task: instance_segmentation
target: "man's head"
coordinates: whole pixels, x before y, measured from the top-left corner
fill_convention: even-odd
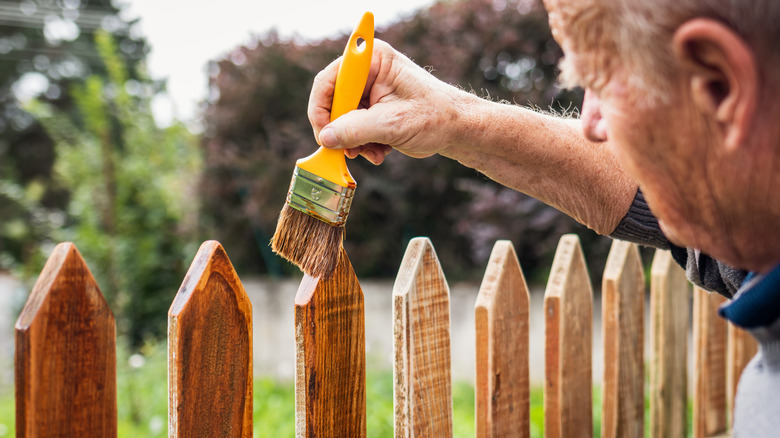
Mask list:
[[[566,53],[561,75],[566,85],[580,85],[588,89],[582,115],[585,134],[593,141],[608,141],[627,171],[636,178],[669,238],[677,244],[698,248],[739,267],[762,270],[780,261],[780,234],[774,226],[780,222],[780,130],[775,122],[780,116],[780,80],[775,73],[780,55],[772,43],[779,40],[780,4],[774,0],[747,2],[720,0],[546,0],[552,31]]]
[[[568,66],[562,73],[562,79],[565,85],[581,85],[581,79],[596,84],[606,79],[612,69],[620,65],[635,73],[631,79],[630,86],[642,89],[656,99],[664,100],[672,90],[670,80],[677,62],[671,50],[671,43],[675,33],[685,22],[695,18],[707,18],[720,23],[740,36],[755,53],[762,66],[762,75],[773,77],[780,68],[780,51],[777,46],[780,36],[780,2],[773,0],[745,1],[741,0],[544,0],[550,15],[550,23],[555,33],[563,32],[572,37],[568,47],[563,47],[567,54],[598,48],[598,52],[610,54],[602,59],[591,59],[589,67],[599,68],[599,72],[582,72],[586,77],[578,77],[576,72],[568,68],[569,60],[563,63]]]

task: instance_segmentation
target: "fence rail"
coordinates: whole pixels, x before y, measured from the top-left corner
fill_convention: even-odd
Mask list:
[[[757,347],[749,336],[714,315],[721,298],[690,286],[667,252],[657,250],[650,273],[650,358],[644,358],[645,278],[639,253],[635,245],[615,240],[609,255],[601,288],[604,353],[602,396],[602,437],[640,437],[644,435],[645,369],[648,365],[649,428],[651,437],[684,436],[687,430],[688,352],[693,352],[693,434],[695,438],[726,435],[736,380]],[[115,320],[91,274],[73,243],[62,243],[54,249],[16,323],[16,436],[117,436]],[[252,306],[222,245],[210,240],[201,246],[170,309],[168,337],[169,436],[252,436]],[[365,326],[363,293],[346,252],[342,254],[335,274],[326,280],[304,276],[295,301],[296,380],[295,435],[302,437],[366,437]],[[450,341],[450,291],[431,241],[416,237],[409,244],[393,288],[395,435],[404,437],[453,436]],[[540,364],[529,364],[529,290],[511,242],[499,240],[494,247],[474,306],[476,343],[475,406],[476,437],[530,437],[529,368]],[[579,240],[574,234],[561,237],[544,295],[545,339],[544,431],[546,437],[592,436],[592,373],[593,287]],[[690,294],[693,298],[693,344],[688,348]]]

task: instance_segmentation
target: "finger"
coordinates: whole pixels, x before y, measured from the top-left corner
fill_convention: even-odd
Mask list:
[[[307,112],[315,137],[319,141],[320,130],[330,122],[331,111],[336,79],[342,58],[340,56],[319,73],[315,77],[309,99]],[[382,40],[374,39],[374,51],[367,81],[359,107],[366,108],[370,106],[370,95],[382,68],[384,58],[392,58],[395,50]]]
[[[361,156],[362,156],[374,165],[378,165],[382,163],[385,156],[373,149],[366,149],[361,152]]]
[[[383,163],[386,157],[392,150],[391,146],[383,145],[377,145],[369,145],[365,146],[367,151],[370,151],[371,155],[371,159],[365,155],[364,155],[371,163],[375,165],[379,165]]]
[[[395,145],[392,137],[396,131],[388,126],[388,120],[392,120],[387,111],[391,104],[376,104],[370,108],[353,110],[347,113],[325,126],[319,133],[318,144],[333,149],[349,149],[372,143]]]
[[[374,144],[370,144],[351,149],[346,149],[345,153],[348,157],[353,158],[359,155],[363,157],[374,165],[382,164],[385,158],[390,152],[392,148],[386,145]]]
[[[351,149],[345,149],[344,152],[347,157],[351,159],[353,159],[357,158],[360,154],[360,148],[353,148]]]
[[[340,57],[332,62],[315,76],[309,98],[307,112],[308,117],[314,133],[315,138],[319,138],[319,133],[322,128],[329,123],[336,78],[342,57]]]

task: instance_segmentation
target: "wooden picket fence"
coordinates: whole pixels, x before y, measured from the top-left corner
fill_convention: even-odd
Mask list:
[[[111,437],[117,434],[115,325],[113,316],[80,254],[72,243],[58,244],[39,277],[16,325],[16,428],[18,437],[63,436]],[[170,308],[168,338],[169,436],[200,437],[252,436],[252,306],[222,246],[210,240],[201,246]],[[738,375],[757,347],[750,338],[714,314],[721,301],[716,295],[693,290],[693,346],[688,349],[690,286],[667,252],[657,251],[653,260],[650,283],[650,338],[652,355],[649,361],[650,434],[654,437],[684,437],[687,429],[687,359],[691,349],[694,357],[692,429],[695,438],[728,434],[728,412]],[[348,258],[344,252],[335,275],[326,281],[304,276],[295,299],[296,385],[295,434],[300,437],[366,437],[365,330],[363,293]],[[393,289],[394,341],[394,433],[400,437],[452,437],[449,288],[430,240],[416,237],[408,246]],[[529,291],[511,242],[499,240],[494,247],[475,306],[476,338],[476,437],[529,437],[529,365],[529,340]],[[545,340],[544,431],[546,437],[592,437],[592,367],[593,289],[578,238],[568,234],[560,239],[544,298]],[[637,247],[615,240],[608,258],[602,283],[604,362],[601,429],[603,438],[644,436],[645,368],[644,348],[645,278]]]

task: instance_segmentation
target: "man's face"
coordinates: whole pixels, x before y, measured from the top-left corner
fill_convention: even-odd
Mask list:
[[[641,89],[629,86],[631,75],[638,72],[629,72],[610,44],[597,37],[572,34],[572,29],[587,29],[576,20],[602,16],[591,9],[602,7],[598,1],[593,2],[572,0],[547,0],[546,3],[554,36],[565,52],[565,58],[561,65],[563,77],[570,86],[573,81],[587,90],[581,114],[584,135],[593,142],[607,142],[623,167],[639,184],[667,236],[675,244],[708,250],[716,254],[729,242],[718,241],[724,228],[714,213],[719,207],[712,193],[711,170],[700,164],[704,161],[708,142],[713,139],[712,134],[695,112],[685,87],[679,87],[668,100],[662,103]]]

